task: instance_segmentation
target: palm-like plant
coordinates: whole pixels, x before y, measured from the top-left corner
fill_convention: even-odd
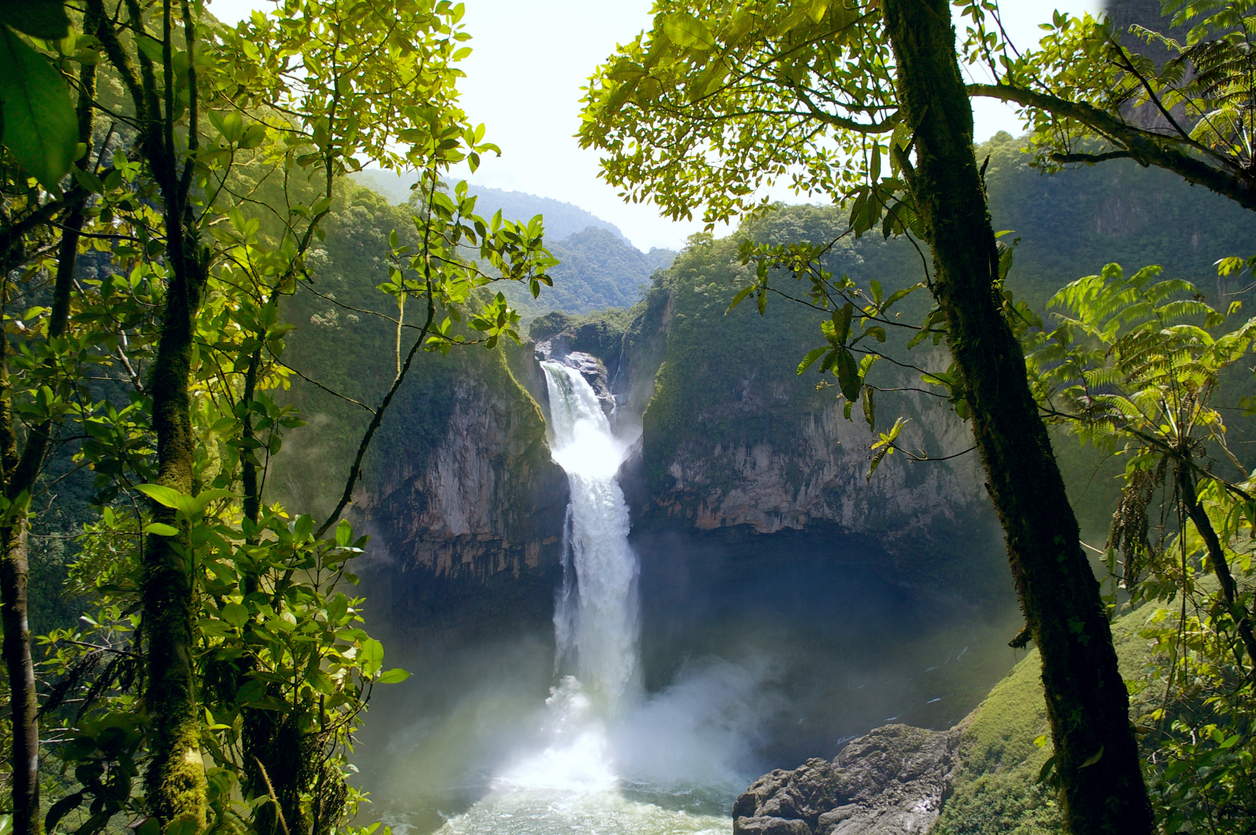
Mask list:
[[[1207,304],[1192,284],[1179,280],[1159,280],[1160,268],[1148,267],[1127,278],[1114,263],[1101,273],[1068,284],[1049,303],[1061,309],[1054,330],[1038,332],[1028,339],[1028,365],[1040,401],[1052,419],[1096,445],[1127,457],[1125,485],[1109,542],[1112,551],[1122,551],[1124,584],[1132,594],[1153,597],[1166,590],[1161,583],[1139,590],[1140,575],[1164,550],[1149,543],[1147,513],[1158,491],[1166,497],[1166,506],[1179,517],[1178,531],[1185,535],[1189,519],[1209,570],[1219,583],[1216,611],[1246,651],[1249,675],[1256,658],[1249,588],[1241,587],[1231,568],[1240,526],[1251,532],[1256,503],[1245,485],[1249,470],[1227,447],[1223,417],[1212,401],[1222,371],[1250,353],[1256,338],[1256,317],[1218,335],[1227,317]],[[1229,481],[1213,468],[1219,461],[1231,464],[1240,475]],[[1181,572],[1161,575],[1186,581]]]

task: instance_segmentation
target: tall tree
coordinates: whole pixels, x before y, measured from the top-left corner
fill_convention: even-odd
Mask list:
[[[223,29],[191,1],[86,0],[87,47],[68,56],[93,74],[98,60],[120,82],[121,102],[99,98],[86,80],[80,82],[84,142],[91,141],[91,113],[104,112],[124,126],[126,148],[113,150],[114,167],[76,170],[72,187],[59,182],[66,171],[30,153],[20,159],[56,197],[0,228],[5,253],[42,252],[30,274],[56,274],[47,356],[49,369],[79,385],[66,395],[23,361],[19,395],[0,400],[18,402],[25,428],[3,412],[5,486],[23,513],[5,513],[6,554],[24,544],[25,506],[47,440],[50,415],[73,414],[86,434],[80,457],[96,470],[100,501],[148,499],[145,510],[104,509],[85,539],[86,557],[117,582],[93,589],[102,619],[95,643],[69,631],[56,656],[70,680],[101,670],[61,756],[76,767],[81,789],[51,804],[49,828],[85,802],[92,812],[79,831],[98,832],[122,811],[147,817],[143,831],[197,832],[209,825],[289,832],[329,832],[353,805],[341,753],[375,683],[401,680],[403,672],[382,670],[382,647],[358,627],[357,602],[335,586],[362,543],[338,517],[348,498],[317,532],[312,518],[261,506],[266,463],[298,420],[265,392],[287,381],[276,360],[284,347],[278,302],[309,278],[303,259],[338,195],[341,178],[369,157],[387,166],[419,168],[431,183],[450,165],[496,151],[457,106],[455,63],[467,54],[461,4],[400,0],[384,6],[345,0],[284,3],[272,17],[257,14],[234,30]],[[540,218],[526,224],[478,217],[464,188],[451,196],[431,190],[406,247],[393,232],[389,294],[423,299],[427,319],[407,334],[405,358],[347,476],[347,498],[373,434],[419,352],[517,335],[518,314],[480,289],[495,280],[526,280],[535,295],[547,280]],[[38,830],[35,695],[27,633],[19,617],[5,634],[5,657],[23,696],[23,783],[22,831]],[[67,368],[84,351],[135,386],[130,405],[90,404],[93,394]],[[100,278],[75,284],[75,260],[84,221],[92,247],[110,253]],[[52,218],[66,230],[60,260],[36,244]],[[21,576],[5,574],[5,617],[20,615]],[[136,659],[141,661],[142,724],[135,703],[127,689]],[[136,806],[130,784],[144,771],[145,802]],[[464,261],[467,245],[499,276]],[[78,322],[77,344],[62,339],[67,322]],[[9,192],[29,179],[6,168]],[[235,780],[250,803],[241,814]]]
[[[1066,823],[1072,833],[1150,833],[1153,823],[1131,723],[1127,693],[1118,665],[1099,585],[1080,545],[1080,533],[1043,423],[1028,384],[1024,356],[995,291],[1000,279],[999,256],[973,148],[972,116],[955,53],[953,29],[946,0],[885,0],[885,21],[896,59],[898,98],[906,124],[914,131],[915,167],[905,172],[907,186],[933,252],[935,269],[932,292],[946,319],[947,340],[963,380],[964,397],[971,411],[974,436],[988,476],[987,488],[1005,530],[1013,576],[1030,631],[1042,658],[1042,675]]]
[[[972,414],[975,438],[989,477],[989,491],[1004,527],[1013,574],[1030,632],[1041,651],[1044,684],[1066,821],[1073,833],[1150,832],[1152,821],[1128,713],[1128,696],[1120,676],[1099,588],[1079,543],[1077,525],[1026,379],[1024,358],[1002,307],[1000,259],[972,146],[972,115],[958,66],[950,9],[944,0],[887,0],[858,4],[815,2],[792,4],[661,3],[652,32],[623,47],[594,78],[586,102],[583,143],[605,150],[604,175],[634,198],[651,198],[672,216],[687,216],[701,203],[708,221],[724,219],[750,207],[753,186],[789,175],[797,188],[852,200],[852,225],[858,233],[883,220],[886,232],[919,233],[932,248],[934,270],[927,283],[937,303],[959,375],[952,395]],[[858,395],[860,370],[839,352],[834,368],[849,399]],[[850,337],[850,312],[834,310],[834,333],[839,342]],[[889,176],[882,176],[882,157],[889,152]]]
[[[77,105],[71,106],[56,70],[5,23],[28,35],[47,40],[65,38],[71,24],[59,2],[50,2],[16,15],[6,8],[0,28],[3,102],[8,108],[7,164],[16,163],[16,174],[6,191],[23,197],[7,205],[0,223],[0,305],[7,309],[18,284],[9,277],[39,272],[55,250],[56,260],[50,312],[42,328],[43,344],[36,343],[41,358],[24,384],[45,385],[63,395],[76,374],[52,346],[56,341],[67,342],[70,300],[88,193],[78,188],[62,194],[56,185],[69,169],[73,146],[81,141],[85,149],[76,164],[80,172],[91,165],[96,87],[96,64],[84,62],[79,68]],[[43,415],[25,414],[29,427],[23,434],[15,407],[8,335],[0,345],[0,614],[3,619],[3,660],[10,684],[9,702],[13,729],[11,749],[13,822],[16,835],[41,832],[38,768],[39,758],[38,705],[28,619],[30,504],[60,416],[52,397],[45,398]],[[30,244],[50,237],[54,219],[61,230],[60,241],[43,249]],[[85,31],[95,34],[101,22],[91,13],[83,19]],[[56,193],[43,195],[31,186],[32,177]],[[0,134],[4,134],[4,109],[0,106]]]

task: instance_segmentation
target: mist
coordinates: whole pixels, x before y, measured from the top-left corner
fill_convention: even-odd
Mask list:
[[[401,686],[381,688],[354,759],[377,794],[372,814],[401,834],[477,832],[530,835],[601,821],[598,832],[642,835],[723,828],[734,800],[759,773],[814,757],[832,758],[849,739],[889,721],[944,729],[960,719],[1015,659],[1004,643],[1017,629],[1011,599],[988,594],[988,557],[999,545],[992,531],[970,524],[971,576],[952,577],[944,594],[927,570],[907,573],[875,538],[850,534],[835,526],[759,537],[745,530],[704,534],[663,525],[630,531],[628,506],[616,475],[627,445],[614,438],[609,420],[592,387],[576,368],[547,360],[550,444],[569,479],[571,498],[564,529],[561,573],[547,589],[463,605],[453,601],[440,615],[389,626],[390,659],[415,674]],[[383,566],[366,584],[368,600],[395,581],[397,566]]]
[[[1012,596],[981,605],[957,596],[941,600],[903,585],[879,569],[888,559],[865,539],[788,542],[785,554],[759,550],[749,557],[740,541],[716,536],[643,533],[633,540],[640,559],[642,692],[592,738],[566,738],[555,724],[571,707],[556,660],[553,617],[558,576],[546,593],[504,602],[462,621],[456,611],[433,623],[390,624],[387,662],[413,671],[407,683],[377,689],[354,759],[375,796],[363,816],[387,821],[399,835],[424,835],[463,815],[486,815],[476,804],[517,790],[558,787],[568,799],[597,793],[614,782],[628,821],[655,820],[632,803],[725,819],[735,797],[758,775],[777,767],[791,768],[813,756],[832,758],[850,738],[890,721],[940,729],[958,722],[1019,657],[1005,644],[1020,627]]]

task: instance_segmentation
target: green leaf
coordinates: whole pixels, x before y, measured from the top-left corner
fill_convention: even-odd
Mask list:
[[[862,380],[859,374],[858,363],[850,352],[844,349],[839,352],[835,371],[838,377],[840,387],[844,397],[849,401],[857,400],[862,384]]]
[[[85,796],[86,791],[79,791],[62,798],[50,807],[45,820],[45,827],[48,832],[55,832],[58,824],[64,816],[81,805]],[[12,831],[11,816],[5,815],[6,821],[0,821],[0,834],[7,835]],[[6,822],[10,825],[5,826]]]
[[[167,537],[180,535],[179,529],[167,524],[154,522],[146,525],[143,529],[143,533],[149,533]]]
[[[347,613],[348,607],[348,597],[343,593],[338,593],[326,603],[327,619],[328,623],[334,626],[338,625]]]
[[[808,352],[798,366],[796,373],[799,375],[803,374],[809,367],[827,351],[829,350],[827,346],[816,348]]]
[[[335,532],[335,540],[337,545],[341,547],[346,547],[352,542],[352,525],[346,520],[342,519],[337,524]]]
[[[377,681],[383,684],[401,683],[410,677],[411,673],[401,668],[393,668],[382,673]]]
[[[221,132],[225,139],[232,143],[237,143],[243,138],[245,129],[243,118],[238,112],[231,112],[224,114],[221,120]]]
[[[249,619],[249,612],[247,607],[238,602],[228,602],[222,609],[222,618],[237,628],[243,628]]]
[[[195,496],[193,500],[193,505],[195,508],[195,512],[201,512],[211,502],[222,498],[233,497],[239,495],[227,489],[210,489],[202,491]]]
[[[834,311],[832,316],[835,332],[834,340],[836,344],[845,345],[848,339],[854,310],[852,303],[847,302],[843,307]]]
[[[0,139],[21,166],[32,174],[45,189],[53,190],[69,170],[78,144],[78,129],[75,109],[60,75],[46,58],[38,53],[7,27],[0,26],[0,101],[3,111]]]
[[[1104,753],[1104,747],[1101,745],[1097,752],[1084,761],[1079,768],[1086,768],[1100,761]]]
[[[0,0],[0,22],[30,36],[52,41],[64,39],[67,35],[72,24],[65,11],[62,0]]]
[[[308,680],[312,687],[319,692],[328,695],[335,693],[335,685],[331,678],[321,669],[316,668],[309,671]]]
[[[1039,784],[1045,783],[1049,785],[1051,780],[1052,774],[1055,768],[1058,756],[1058,752],[1047,759],[1042,766],[1035,782]]]
[[[176,510],[181,514],[189,518],[199,510],[196,504],[196,500],[189,496],[166,486],[153,484],[142,484],[137,486],[138,490],[159,504]]]
[[[383,656],[383,645],[377,640],[368,638],[363,643],[358,656],[364,675],[371,677],[381,667]]]
[[[666,18],[663,23],[664,31],[668,39],[682,48],[691,48],[701,50],[708,50],[716,47],[716,42],[705,25],[695,17],[687,13],[681,12]]]
[[[743,288],[736,294],[726,310],[725,315],[732,311],[742,301],[751,293],[756,289],[757,285],[750,285]]]

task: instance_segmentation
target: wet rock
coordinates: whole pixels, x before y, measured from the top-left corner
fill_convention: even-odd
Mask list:
[[[735,835],[767,833],[787,835],[924,835],[938,815],[954,774],[956,746],[962,729],[938,732],[901,725],[887,725],[849,743],[832,763],[814,758],[793,771],[778,769],[754,782],[738,799],[733,810]]]
[[[611,391],[606,367],[601,359],[588,353],[572,350],[571,334],[564,332],[536,344],[535,355],[538,362],[545,361],[558,362],[574,369],[580,373],[593,389],[606,415],[610,417],[615,412],[616,401]]]
[[[800,820],[793,820],[774,817],[757,817],[753,818],[741,818],[738,823],[742,826],[736,831],[754,835],[811,835],[811,830],[806,823]]]

